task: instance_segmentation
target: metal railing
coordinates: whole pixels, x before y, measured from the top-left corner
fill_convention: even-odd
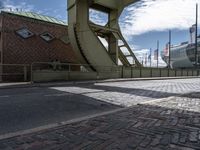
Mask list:
[[[34,81],[34,77],[33,74],[37,74],[37,77],[44,76],[48,78],[48,76],[52,76],[52,81],[54,78],[57,79],[54,75],[62,75],[62,80],[89,80],[96,79],[117,78],[134,78],[155,77],[168,77],[187,76],[199,76],[199,70],[193,69],[179,69],[157,68],[150,68],[136,67],[114,66],[92,66],[97,70],[101,70],[97,72],[92,71],[92,69],[90,69],[90,65],[86,64],[72,64],[68,63],[50,62],[36,62],[31,64],[31,81]]]
[[[24,64],[6,64],[0,65],[0,81],[8,82],[12,82],[27,81],[34,81],[34,75],[43,75],[43,78],[48,78],[48,76],[51,76],[53,81],[55,75],[62,75],[63,80],[85,80],[113,78],[134,78],[155,77],[163,77],[190,76],[198,76],[200,75],[200,71],[196,69],[179,69],[157,68],[148,68],[136,67],[114,66],[93,66],[98,69],[96,70],[100,70],[99,72],[95,72],[90,70],[90,65],[86,64],[72,64],[68,63],[50,62],[35,62],[30,65]]]
[[[71,72],[75,71],[84,72],[94,72],[89,70],[91,69],[89,69],[91,66],[87,64],[76,64],[68,63],[52,62],[35,62],[31,64],[31,71],[43,70],[43,71],[47,70],[50,71],[48,70],[57,71],[67,71]],[[97,68],[103,72],[108,72],[119,71],[119,67],[113,66],[97,66],[97,65],[93,67]]]
[[[31,77],[30,70],[30,65],[24,64],[0,64],[0,82],[17,82],[21,81],[25,82],[26,81],[30,81],[30,75]]]

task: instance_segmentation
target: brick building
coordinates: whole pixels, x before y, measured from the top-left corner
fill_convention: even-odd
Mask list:
[[[30,64],[34,62],[50,62],[54,60],[58,60],[61,62],[78,63],[74,53],[68,39],[67,25],[63,22],[51,17],[45,16],[30,12],[3,12],[3,10],[0,14],[0,64]],[[0,68],[0,72],[4,72],[4,69]]]

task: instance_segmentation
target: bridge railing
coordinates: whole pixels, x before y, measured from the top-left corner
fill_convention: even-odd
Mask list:
[[[31,76],[30,71],[30,65],[24,64],[0,64],[0,82],[17,82],[22,81],[20,82],[30,81]]]
[[[199,76],[199,70],[193,69],[178,69],[158,68],[147,68],[137,67],[111,66],[92,66],[95,68],[99,67],[98,68],[97,70],[102,70],[98,72],[87,70],[91,67],[90,66],[86,64],[72,64],[68,63],[52,62],[36,62],[31,65],[31,80],[32,82],[51,81],[63,81],[84,80],[93,80],[104,79],[125,78],[140,78],[161,77],[168,77],[195,76]]]

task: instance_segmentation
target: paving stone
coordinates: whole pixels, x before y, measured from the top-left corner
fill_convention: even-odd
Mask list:
[[[169,144],[171,140],[171,135],[167,134],[165,134],[160,141],[160,144],[165,146]]]
[[[154,138],[153,139],[150,145],[154,147],[160,144],[160,141],[162,137],[161,135],[158,135]]]
[[[173,148],[177,150],[195,150],[195,149],[187,147],[177,146],[179,145],[170,144],[170,148]]]
[[[195,132],[191,132],[189,136],[189,140],[192,142],[197,142],[198,140],[198,132],[197,131]]]
[[[146,136],[144,140],[140,143],[140,146],[145,148],[146,147],[151,143],[152,139],[151,137],[147,136]]]
[[[199,132],[199,141],[200,139],[200,130]]]

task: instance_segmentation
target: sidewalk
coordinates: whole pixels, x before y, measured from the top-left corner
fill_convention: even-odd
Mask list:
[[[92,83],[90,84],[97,83],[113,82],[117,82],[134,81],[151,80],[162,80],[181,79],[198,78],[200,77],[188,76],[184,76],[182,77],[162,77],[144,78],[127,78],[115,79],[97,80],[78,81],[74,81],[52,82],[37,83],[25,82],[6,83],[0,83],[0,89],[18,88],[36,87],[44,87],[61,86],[70,85],[83,84],[87,84]]]
[[[96,117],[80,121],[41,131],[14,137],[8,139],[0,140],[0,149],[3,150],[67,150],[108,150],[115,149],[124,150],[128,149],[133,150],[133,149],[144,150],[162,150],[166,149],[175,150],[194,150],[200,149],[200,93],[192,93],[169,98],[166,98],[161,101],[153,101],[135,106],[127,109]]]

